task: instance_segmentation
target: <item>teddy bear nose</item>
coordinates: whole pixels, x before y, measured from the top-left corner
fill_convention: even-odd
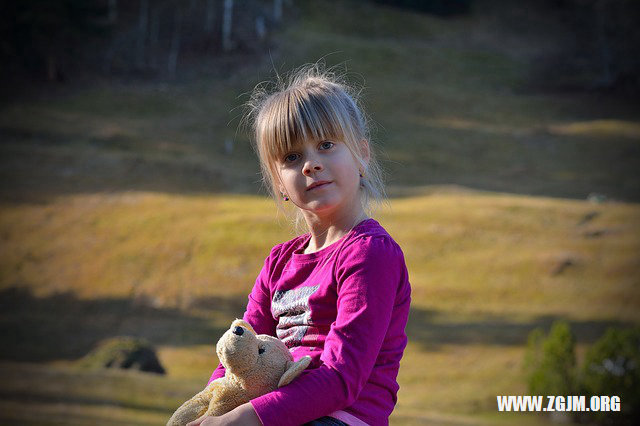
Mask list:
[[[236,326],[233,331],[233,333],[240,336],[243,335],[244,331],[244,329],[242,327],[238,326]]]

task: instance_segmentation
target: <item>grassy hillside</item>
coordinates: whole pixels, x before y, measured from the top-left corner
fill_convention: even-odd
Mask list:
[[[548,92],[536,91],[534,67],[573,36],[537,2],[509,3],[477,0],[473,15],[447,20],[362,2],[346,1],[302,2],[296,15],[273,39],[273,48],[262,57],[237,55],[211,64],[211,74],[186,72],[184,78],[171,82],[96,82],[89,87],[55,91],[2,106],[0,113],[1,159],[0,195],[7,199],[46,198],[53,194],[135,189],[182,193],[226,191],[256,193],[257,167],[245,131],[236,131],[243,104],[254,84],[305,63],[324,58],[327,65],[341,64],[350,80],[364,88],[365,104],[373,120],[374,139],[385,151],[384,161],[392,187],[401,188],[453,183],[480,189],[584,199],[592,191],[617,199],[637,200],[640,193],[640,150],[640,112],[637,106],[604,93]],[[224,147],[233,144],[231,152]]]
[[[578,356],[611,325],[640,324],[638,254],[640,250],[639,162],[640,113],[620,100],[595,93],[543,93],[533,89],[529,65],[564,36],[562,27],[539,11],[499,7],[499,2],[477,1],[473,15],[447,20],[359,2],[307,2],[274,39],[271,58],[234,56],[212,75],[167,82],[98,82],[90,87],[75,87],[30,97],[0,108],[0,331],[0,424],[161,424],[179,403],[202,387],[216,362],[213,345],[232,320],[242,314],[248,293],[270,247],[293,236],[284,218],[277,216],[271,202],[258,193],[259,171],[245,133],[236,131],[242,96],[270,74],[324,57],[329,65],[346,62],[349,77],[365,86],[365,102],[375,126],[375,141],[382,147],[391,190],[391,207],[376,216],[404,248],[413,288],[413,305],[407,330],[410,340],[399,376],[401,388],[392,424],[545,424],[534,415],[498,416],[495,395],[526,393],[521,365],[527,332],[561,318],[569,321],[578,340]],[[143,336],[157,346],[168,376],[78,369],[75,362],[103,338],[121,335]],[[591,191],[605,194],[609,201],[596,204],[584,200]]]
[[[2,385],[7,405],[26,394],[40,401],[43,417],[51,413],[53,400],[87,408],[76,415],[93,416],[95,403],[125,407],[141,418],[165,410],[201,386],[215,364],[213,344],[234,317],[241,315],[250,286],[270,246],[291,236],[278,224],[269,200],[247,196],[184,196],[149,193],[123,193],[116,195],[82,195],[61,197],[46,205],[17,205],[4,208],[0,217],[3,233],[1,330],[5,359],[45,363],[53,368],[23,366],[24,374]],[[395,417],[399,424],[446,414],[473,415],[476,422],[495,411],[495,394],[525,393],[521,363],[527,332],[538,326],[548,327],[555,318],[569,319],[581,348],[598,338],[608,326],[639,323],[637,292],[640,206],[620,203],[593,205],[586,202],[471,192],[444,193],[398,199],[378,217],[405,250],[413,288],[413,305],[408,330],[410,343],[400,374],[400,402]],[[98,339],[116,335],[143,336],[159,346],[161,360],[168,370],[167,378],[144,378],[154,388],[152,402],[139,403],[120,391],[138,375],[99,373],[101,386],[82,393],[76,389],[95,379],[95,374],[73,370],[73,360],[82,357]],[[65,379],[53,387],[38,387],[43,371]],[[6,375],[17,367],[11,362],[3,367]],[[129,411],[118,408],[123,417]]]

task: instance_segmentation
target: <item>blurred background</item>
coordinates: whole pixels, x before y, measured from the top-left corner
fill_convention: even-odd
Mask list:
[[[344,73],[361,92],[387,179],[390,204],[375,215],[404,249],[413,290],[407,349],[401,366],[399,401],[390,423],[455,425],[576,423],[629,424],[640,408],[640,104],[640,8],[634,0],[317,0],[7,0],[0,3],[0,379],[0,422],[15,424],[134,425],[163,424],[179,404],[202,388],[217,363],[214,345],[233,319],[243,314],[247,296],[271,246],[293,237],[291,228],[261,189],[258,163],[241,120],[249,93],[256,84],[318,59]],[[620,395],[622,413],[498,413],[496,395]]]

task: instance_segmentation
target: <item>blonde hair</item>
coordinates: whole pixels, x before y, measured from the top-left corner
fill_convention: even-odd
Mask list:
[[[370,138],[369,128],[366,117],[358,104],[358,95],[345,81],[330,70],[325,70],[321,63],[305,66],[291,73],[287,81],[280,79],[273,84],[265,83],[257,85],[248,104],[249,110],[246,117],[252,125],[255,141],[255,147],[260,160],[263,182],[266,188],[273,197],[279,209],[284,211],[282,199],[279,195],[276,165],[276,161],[292,150],[294,146],[306,140],[335,140],[344,142],[364,172],[361,181],[361,200],[366,211],[371,214],[372,205],[384,202],[385,194],[381,168],[376,158]],[[365,162],[366,153],[360,143],[363,139],[369,141],[369,160]]]

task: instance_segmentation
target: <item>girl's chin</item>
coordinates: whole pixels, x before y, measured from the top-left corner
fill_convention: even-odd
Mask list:
[[[332,194],[325,194],[324,196],[311,198],[300,205],[298,207],[309,212],[322,216],[333,214],[341,216],[344,212],[342,210],[351,208],[348,200],[343,197],[337,197]]]
[[[330,214],[334,212],[338,209],[338,204],[327,201],[314,201],[309,203],[308,203],[303,207],[301,209],[314,214],[321,215],[325,215]]]

